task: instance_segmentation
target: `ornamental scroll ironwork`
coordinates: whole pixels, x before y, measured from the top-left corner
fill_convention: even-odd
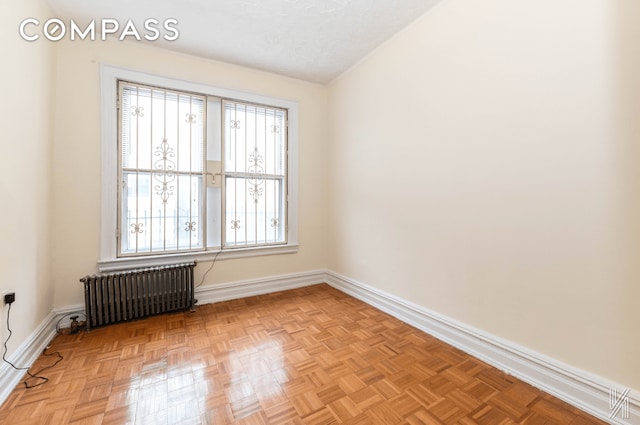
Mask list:
[[[154,166],[156,172],[154,172],[154,177],[158,184],[153,188],[156,190],[156,194],[161,197],[163,204],[167,204],[169,197],[174,193],[175,187],[173,184],[176,178],[175,168],[176,166],[175,162],[171,159],[175,157],[174,150],[170,146],[166,138],[162,138],[162,142],[155,151],[154,155],[160,158],[155,161]]]
[[[143,114],[144,107],[133,105],[131,107],[131,115],[134,116],[140,117],[144,117],[144,112]]]
[[[264,174],[264,169],[261,164],[264,162],[263,158],[256,145],[253,152],[249,155],[248,160],[249,166],[247,170],[251,175],[248,180],[250,185],[248,189],[249,194],[253,197],[254,202],[257,204],[264,191],[264,187],[259,187],[264,183],[264,179],[259,177],[262,174]]]

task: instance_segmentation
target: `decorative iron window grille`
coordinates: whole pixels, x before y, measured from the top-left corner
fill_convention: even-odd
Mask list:
[[[119,81],[118,134],[119,163],[118,210],[118,257],[278,245],[287,243],[287,109],[219,98],[123,81]],[[216,170],[206,169],[218,164]]]
[[[224,247],[242,247],[269,244],[286,243],[286,210],[287,174],[286,157],[287,141],[286,137],[287,111],[283,109],[234,101],[223,100],[224,169]]]
[[[119,81],[120,104],[119,117],[120,180],[119,191],[119,255],[153,254],[172,252],[202,250],[205,246],[205,169],[204,165],[205,151],[206,96]]]

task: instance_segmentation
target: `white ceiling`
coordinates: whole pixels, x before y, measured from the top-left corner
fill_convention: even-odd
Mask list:
[[[154,18],[161,22],[168,18],[178,19],[179,40],[173,42],[159,41],[150,42],[156,46],[213,59],[273,72],[317,83],[327,83],[342,73],[387,39],[430,9],[442,0],[139,0],[47,0],[55,15],[68,24],[71,19],[84,26],[94,18],[98,25],[103,18],[115,18],[123,25],[131,18],[141,34],[145,34],[144,20]]]

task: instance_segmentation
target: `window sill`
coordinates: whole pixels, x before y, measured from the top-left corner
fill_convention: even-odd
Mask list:
[[[100,260],[98,263],[98,268],[100,272],[107,272],[137,268],[153,267],[191,261],[206,262],[222,260],[240,258],[270,255],[289,254],[298,252],[299,244],[288,244],[279,246],[267,247],[235,248],[222,251],[213,250],[197,252],[180,253],[159,255],[153,255],[137,257],[126,257],[111,259]]]

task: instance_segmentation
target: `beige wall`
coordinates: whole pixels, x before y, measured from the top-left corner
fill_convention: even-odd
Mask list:
[[[298,101],[300,114],[299,131],[299,233],[300,249],[297,254],[219,261],[207,276],[204,285],[317,269],[326,266],[326,219],[323,210],[326,206],[326,89],[321,86],[240,67],[200,59],[134,43],[110,42],[65,42],[56,44],[57,63],[56,76],[55,135],[53,155],[54,178],[53,183],[53,282],[55,290],[55,306],[83,303],[83,294],[79,278],[95,271],[99,253],[100,207],[101,176],[100,167],[100,64],[103,63],[210,85],[290,99]],[[202,263],[197,267],[196,282],[211,263]]]
[[[640,3],[636,0],[616,0],[614,4],[616,29],[616,47],[617,51],[615,65],[616,70],[617,98],[616,117],[618,121],[618,135],[616,142],[619,184],[617,188],[620,215],[619,219],[622,238],[621,267],[625,276],[611,288],[618,293],[620,306],[617,311],[626,333],[621,335],[623,351],[620,356],[626,366],[637,362],[640,357],[638,331],[637,327],[640,322],[640,311],[637,306],[640,299],[640,112],[640,36]],[[640,370],[636,365],[629,373],[634,379],[635,388],[639,388]]]
[[[640,341],[637,336],[640,312],[634,305],[639,298],[638,244],[627,232],[638,229],[639,215],[629,213],[629,206],[638,199],[637,185],[630,184],[630,174],[638,175],[639,156],[624,155],[635,148],[629,128],[618,114],[631,111],[631,100],[619,98],[628,87],[619,78],[636,79],[621,56],[637,42],[637,29],[617,34],[621,16],[609,0],[524,1],[500,0],[448,0],[410,26],[330,85],[330,243],[330,269],[551,357],[640,390]]]
[[[0,3],[0,49],[3,59],[0,69],[0,82],[2,94],[0,105],[0,194],[2,201],[0,211],[0,291],[11,291],[16,293],[16,301],[11,308],[11,326],[13,333],[9,346],[9,356],[27,339],[52,309],[53,294],[50,270],[50,176],[51,108],[53,92],[51,71],[53,58],[51,45],[46,43],[29,43],[21,39],[18,33],[19,22],[28,17],[46,17],[49,13],[42,0],[26,0],[18,2],[4,1]],[[6,339],[6,316],[7,308],[0,298],[1,315],[0,322],[0,338]]]

